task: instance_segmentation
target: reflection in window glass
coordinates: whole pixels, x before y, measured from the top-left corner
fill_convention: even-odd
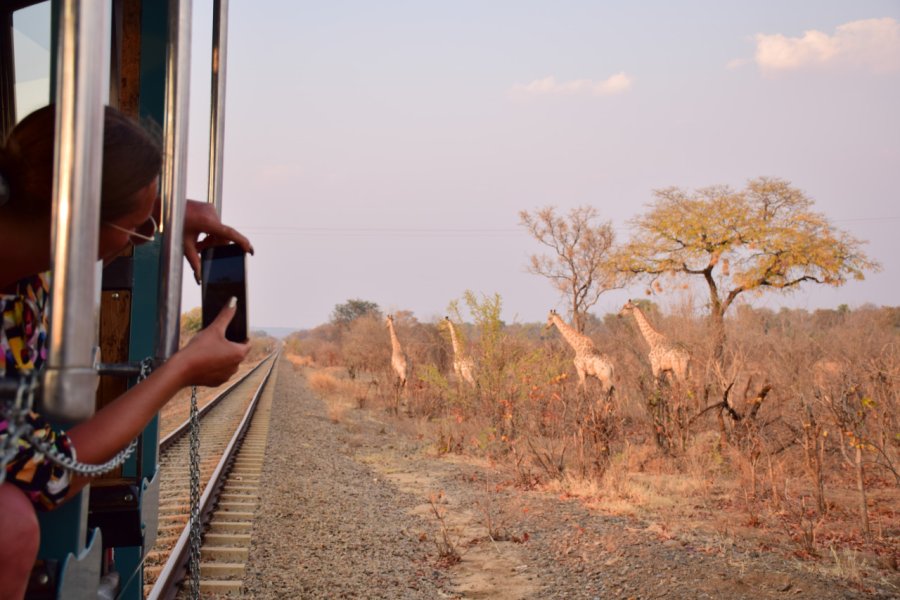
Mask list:
[[[35,110],[49,103],[50,89],[50,36],[51,23],[50,2],[46,1],[17,11],[13,15],[13,36],[14,52],[16,115],[18,121]]]

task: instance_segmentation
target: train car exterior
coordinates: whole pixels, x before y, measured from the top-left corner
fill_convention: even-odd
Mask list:
[[[40,410],[62,427],[84,419],[135,383],[144,371],[166,360],[178,347],[182,269],[181,241],[186,189],[186,162],[192,3],[188,0],[153,1],[149,0],[5,0],[0,6],[0,130],[3,138],[30,111],[52,102],[57,106],[57,162],[55,168],[53,278],[51,293],[50,356],[40,384]],[[144,430],[132,455],[112,473],[99,479],[59,509],[40,515],[41,545],[26,598],[97,598],[100,591],[113,598],[144,598],[143,562],[157,535],[159,428],[158,416]],[[96,258],[99,205],[100,162],[97,158],[104,103],[140,120],[157,124],[162,135],[163,163],[160,185],[162,204],[161,236],[106,265],[101,274]],[[227,0],[216,0],[214,7],[209,200],[219,207],[221,197],[227,22]],[[12,386],[5,384],[1,391],[8,396]]]

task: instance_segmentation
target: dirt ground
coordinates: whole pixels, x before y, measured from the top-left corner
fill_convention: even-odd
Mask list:
[[[781,553],[763,551],[755,540],[744,540],[738,532],[711,532],[703,528],[672,531],[640,516],[611,516],[566,494],[518,489],[508,484],[502,472],[485,462],[459,456],[436,456],[429,441],[412,427],[379,411],[363,410],[323,399],[306,387],[306,368],[281,359],[263,482],[265,490],[254,530],[250,558],[244,582],[244,596],[258,598],[638,598],[894,598],[900,596],[898,578],[858,582]]]

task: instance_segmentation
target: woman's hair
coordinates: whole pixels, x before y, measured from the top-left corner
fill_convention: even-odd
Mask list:
[[[0,196],[0,204],[6,214],[23,218],[40,218],[50,214],[52,203],[52,189],[54,158],[55,106],[49,105],[28,115],[10,133],[5,144],[0,150],[0,177],[6,185],[6,203]],[[161,150],[158,140],[139,124],[112,107],[105,107],[101,196],[101,219],[114,220],[138,209],[136,193],[147,186],[159,175],[161,166]]]

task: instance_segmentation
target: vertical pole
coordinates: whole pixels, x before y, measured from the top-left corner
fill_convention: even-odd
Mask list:
[[[214,0],[213,12],[211,86],[210,134],[209,161],[208,202],[214,205],[218,214],[221,216],[224,151],[224,138],[227,56],[228,14],[228,0]]]
[[[53,277],[50,304],[49,348],[45,378],[43,409],[48,417],[70,422],[87,419],[94,411],[97,377],[94,367],[94,349],[97,335],[96,270],[99,229],[103,123],[103,88],[108,78],[108,62],[103,55],[103,40],[107,30],[107,4],[82,0],[65,0],[61,6],[56,99],[55,161],[53,185],[53,232],[52,261]]]
[[[191,0],[169,0],[169,10],[166,73],[163,161],[161,178],[162,230],[164,235],[161,259],[161,274],[159,296],[160,306],[156,355],[158,360],[167,360],[178,348],[183,255],[182,244],[186,188],[191,32]]]

